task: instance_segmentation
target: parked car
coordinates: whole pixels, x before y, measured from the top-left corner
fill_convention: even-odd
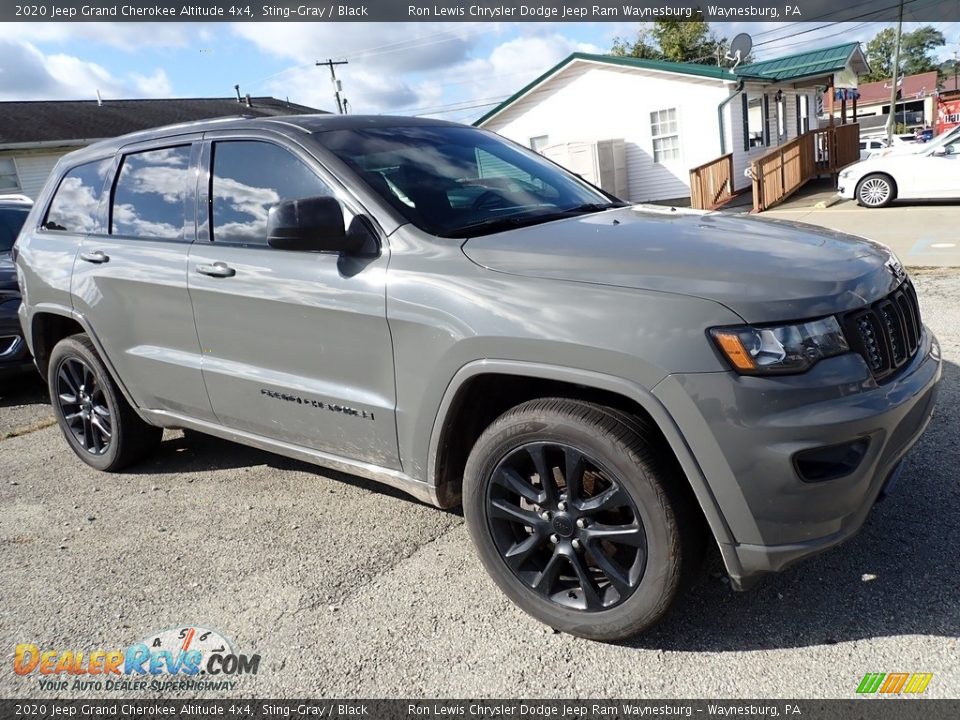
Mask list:
[[[918,144],[912,152],[882,151],[871,158],[851,165],[840,172],[838,183],[838,194],[845,199],[855,199],[863,207],[876,208],[887,206],[895,200],[917,199],[921,200],[960,199],[960,134],[957,128],[929,142]]]
[[[0,195],[0,378],[31,368],[31,362],[21,329],[18,313],[20,302],[20,296],[12,254],[13,245],[28,215],[32,202],[28,197],[20,195]]]
[[[164,426],[192,429],[380,481],[442,508],[462,503],[471,538],[487,571],[512,601],[549,626],[588,638],[616,640],[638,633],[661,619],[710,540],[717,544],[736,589],[854,536],[931,418],[941,367],[939,346],[921,320],[916,292],[899,261],[881,244],[796,224],[621,202],[527,149],[487,131],[434,120],[353,116],[299,116],[290,118],[218,120],[154,130],[94,144],[64,157],[50,176],[18,242],[17,264],[25,290],[21,318],[36,361],[48,379],[55,415],[67,443],[84,462],[102,471],[118,471],[156,449]]]
[[[859,143],[860,151],[860,160],[864,160],[875,155],[888,146],[885,140],[870,138],[862,138]]]

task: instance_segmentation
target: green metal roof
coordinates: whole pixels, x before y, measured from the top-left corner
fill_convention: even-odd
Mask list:
[[[572,62],[580,60],[618,66],[657,71],[729,81],[752,79],[770,82],[780,82],[834,72],[843,69],[854,52],[861,52],[858,41],[845,44],[737,67],[735,70],[716,66],[584,53],[577,52],[572,54],[551,68],[478,119],[473,124],[478,126],[502,111],[531,90]]]
[[[806,52],[780,58],[743,65],[736,68],[735,72],[739,77],[754,78],[772,81],[782,81],[834,72],[844,68],[852,55],[860,49],[858,41]]]

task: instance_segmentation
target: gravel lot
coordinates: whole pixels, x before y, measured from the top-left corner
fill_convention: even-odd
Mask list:
[[[499,594],[474,557],[460,514],[432,509],[376,485],[200,435],[169,432],[157,457],[126,475],[102,476],[75,459],[53,425],[40,382],[18,381],[0,387],[0,646],[3,650],[0,697],[42,696],[36,677],[22,678],[12,672],[13,647],[22,641],[62,650],[124,647],[156,630],[192,623],[222,630],[241,652],[261,654],[260,673],[242,680],[237,694],[266,696],[412,697],[851,697],[864,672],[932,672],[931,697],[960,697],[960,495],[957,470],[960,466],[960,270],[915,273],[926,321],[939,336],[946,362],[937,416],[908,461],[896,495],[876,508],[862,533],[847,545],[776,576],[746,595],[732,592],[715,563],[659,629],[627,645],[602,645],[557,634],[523,615]]]

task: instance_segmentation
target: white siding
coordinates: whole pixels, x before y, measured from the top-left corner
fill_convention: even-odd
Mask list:
[[[620,139],[625,141],[628,193],[627,199],[633,201],[662,200],[689,196],[689,169],[720,156],[717,108],[733,87],[718,80],[577,61],[482,125],[528,147],[531,138],[548,134],[550,144]],[[676,107],[679,115],[680,160],[662,163],[654,163],[650,112]]]
[[[750,164],[777,145],[778,125],[776,110],[776,88],[772,89],[759,85],[746,84],[744,91],[751,97],[766,95],[768,99],[769,115],[767,122],[770,135],[770,147],[760,146],[748,150],[744,149],[743,135],[742,98],[738,95],[727,106],[725,121],[728,127],[727,138],[727,150],[734,152],[734,187],[738,190],[745,189],[751,185],[751,181],[744,174]],[[791,89],[783,88],[785,103],[787,141],[797,137],[796,110],[796,97],[801,93],[809,98],[809,112],[808,117],[811,131],[817,128],[816,110],[816,88]]]
[[[14,161],[17,167],[17,172],[20,185],[19,193],[26,195],[32,199],[36,199],[44,184],[49,174],[61,156],[69,150],[18,154],[13,155]]]

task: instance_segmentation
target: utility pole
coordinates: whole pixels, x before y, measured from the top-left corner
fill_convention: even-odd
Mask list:
[[[898,89],[899,64],[901,47],[902,29],[904,0],[900,0],[899,7],[899,16],[897,30],[894,61],[892,71],[891,103],[890,114],[887,125],[887,140],[888,146],[892,145],[892,138],[896,124],[896,104]]]
[[[328,66],[330,71],[331,79],[335,92],[335,98],[339,114],[344,114],[344,106],[341,97],[341,87],[339,82],[336,77],[335,70],[335,66],[348,64],[348,61],[335,61],[329,59],[325,61],[317,61],[315,66]]]

